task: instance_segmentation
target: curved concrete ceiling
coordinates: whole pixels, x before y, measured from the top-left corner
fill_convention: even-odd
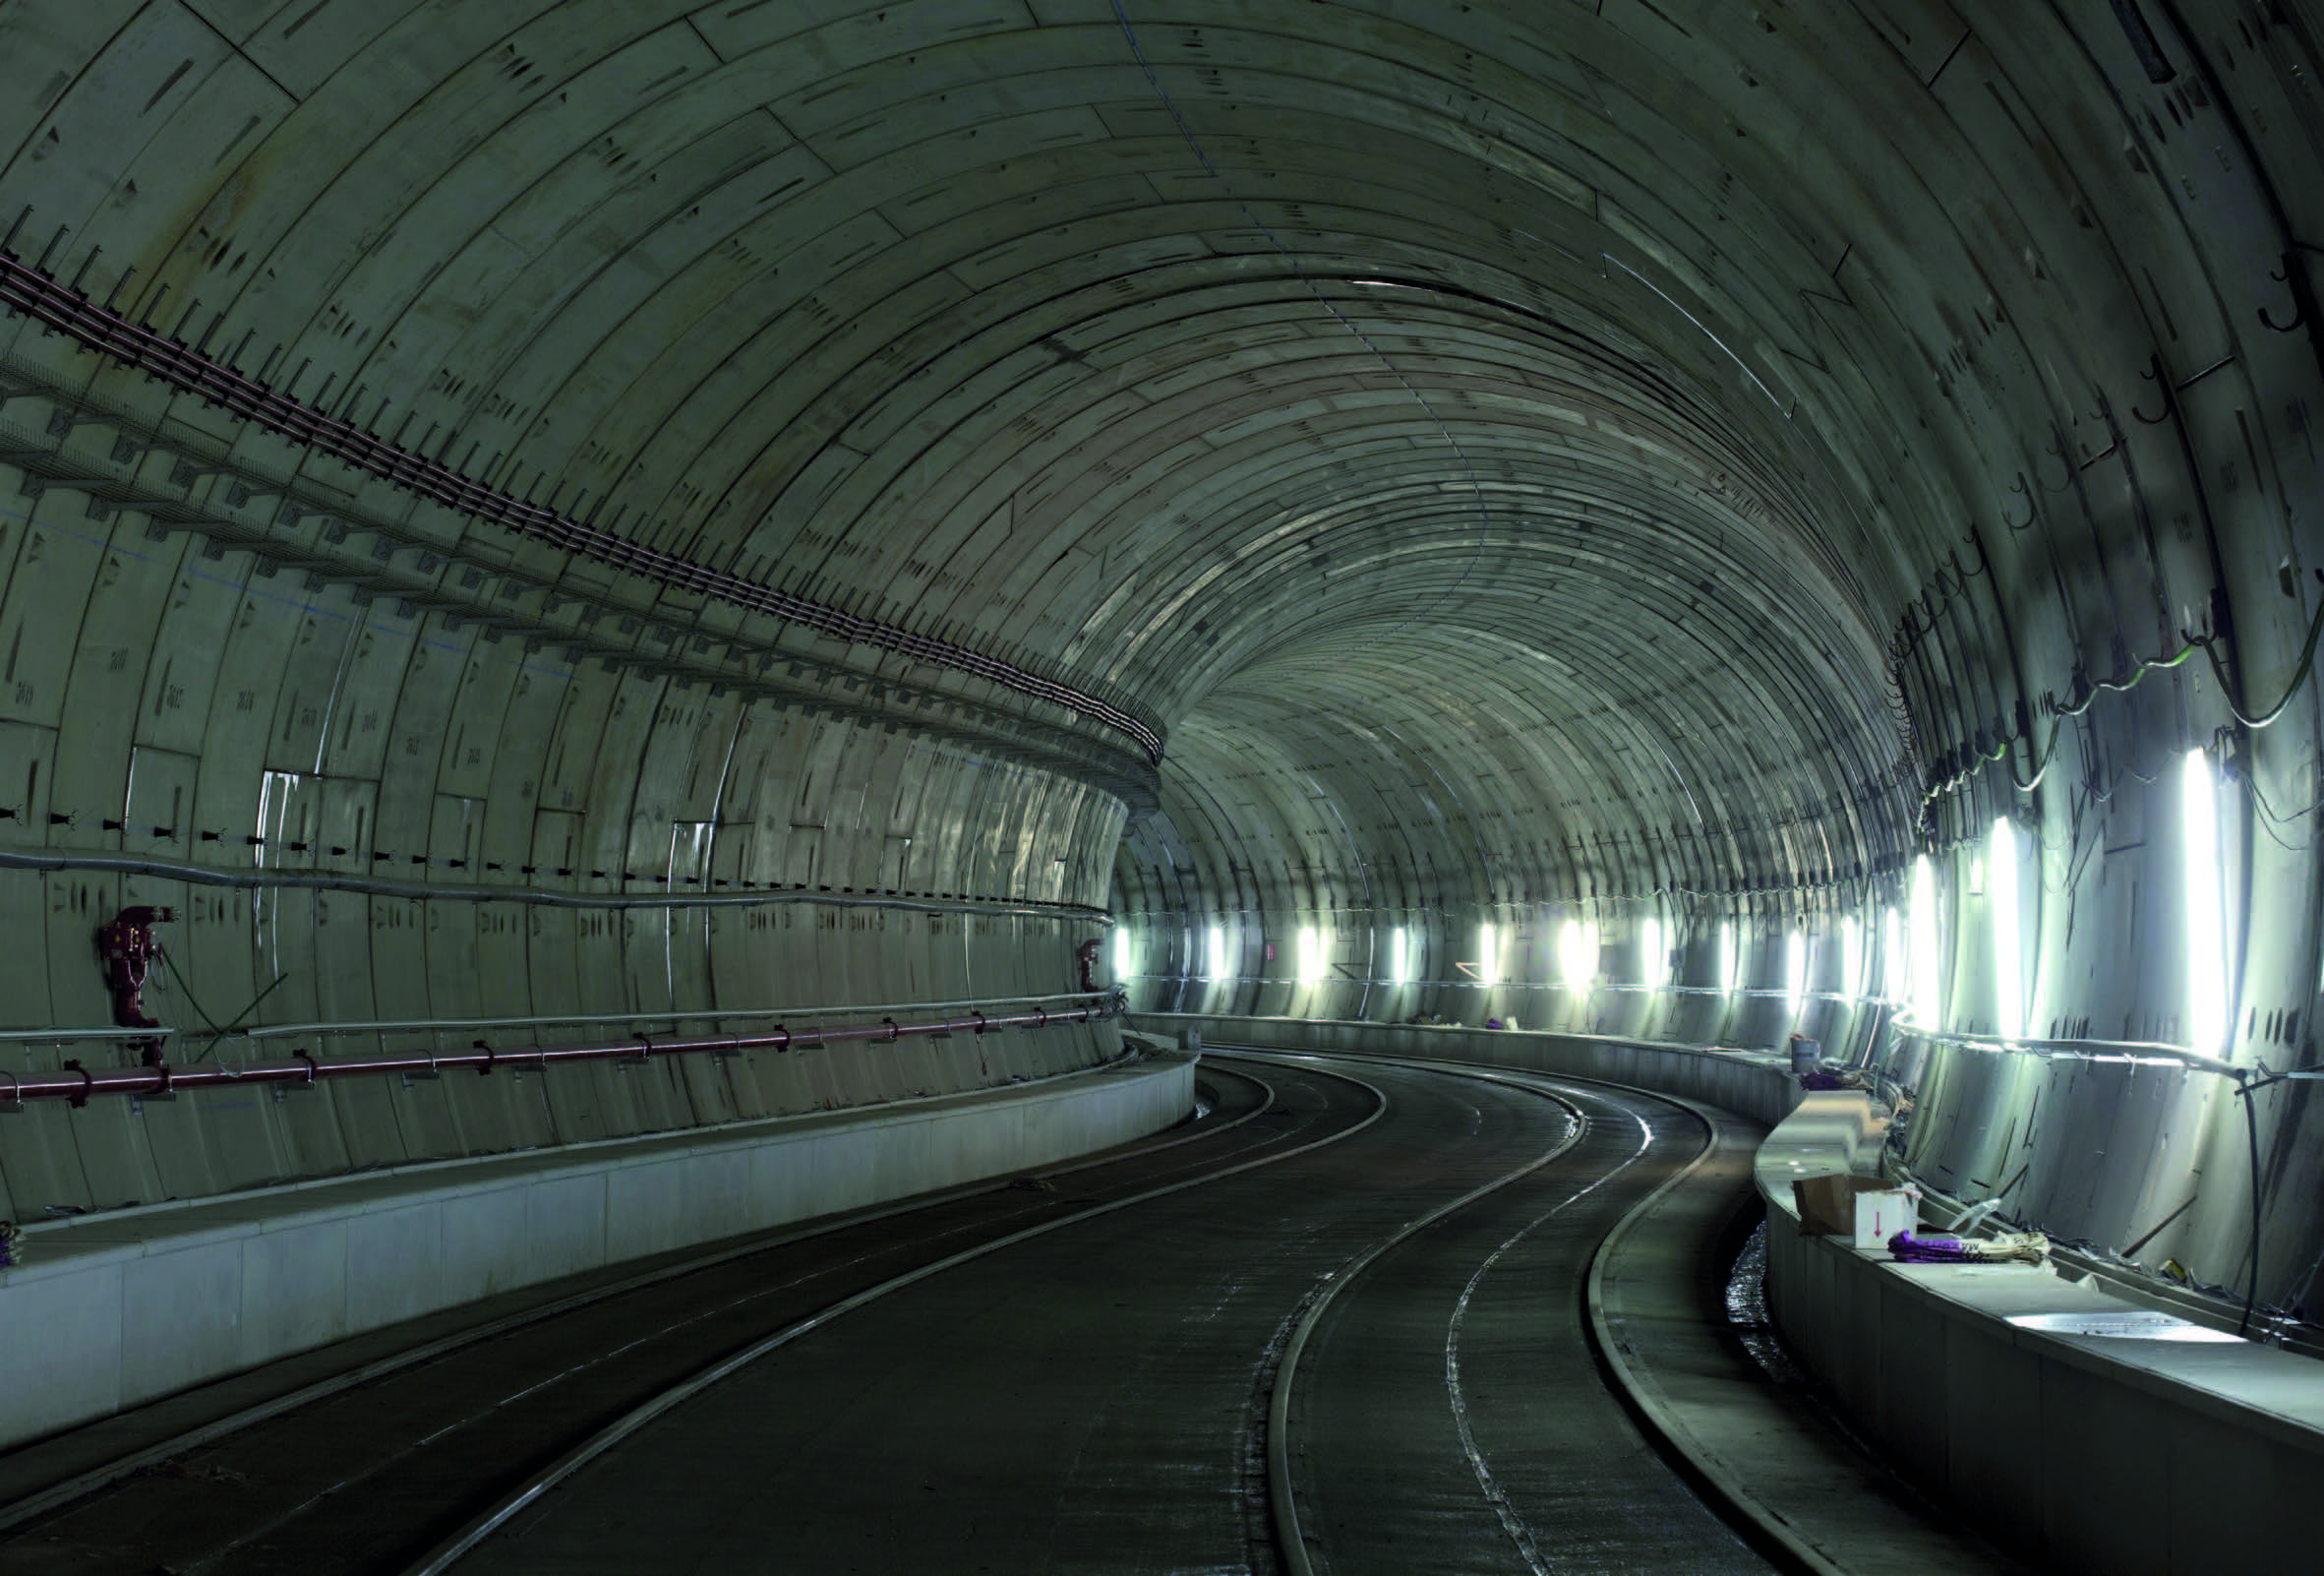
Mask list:
[[[2269,60],[2048,12],[1980,30],[1940,1],[1909,8],[1177,6],[1142,18],[1109,4],[432,7],[219,4],[92,7],[15,25],[12,185],[52,267],[150,320],[157,313],[370,429],[436,434],[481,481],[549,477],[642,544],[1033,659],[1171,723],[1222,696],[1263,730],[1299,670],[1327,666],[1358,697],[1464,687],[1487,668],[1604,783],[1574,836],[1680,827],[1678,783],[1701,822],[1755,826],[1831,803],[1873,801],[1839,858],[1895,851],[1916,818],[1886,707],[1883,649],[1906,605],[1966,556],[1995,574],[1961,668],[1923,701],[1937,745],[2010,732],[2009,712],[2118,637],[2149,644],[2136,589],[2107,576],[2178,455],[2162,453],[2132,489],[2074,470],[2118,438],[2151,356],[2175,379],[2231,357],[2285,250],[2259,233],[2302,183],[2253,184],[2248,162],[2311,153],[2297,121],[2230,117],[2203,85],[2219,69],[2264,79]],[[2160,178],[2183,140],[2209,135],[2234,185]],[[2298,340],[2254,346],[2235,373],[2308,375]],[[1587,718],[1617,713],[1655,737],[1632,764]],[[2081,493],[2052,507],[2025,483],[2056,473]]]
[[[1900,758],[1885,651],[1906,607],[1962,563],[1991,566],[1958,660],[1907,681],[1929,753],[2011,732],[2016,701],[2159,636],[2124,558],[2175,459],[2163,443],[2138,481],[2073,470],[2122,429],[2150,355],[2182,378],[2249,339],[2241,302],[2280,298],[2246,161],[2312,152],[2286,118],[2212,192],[2163,179],[2189,117],[2224,118],[2184,44],[2158,87],[2113,18],[2019,13],[1984,29],[1947,7],[1390,6],[1038,4],[331,7],[212,4],[90,7],[15,24],[9,184],[51,270],[376,432],[414,435],[479,481],[590,501],[589,517],[641,544],[1022,661],[1204,740],[1260,739],[1289,772],[1343,756],[1347,730],[1404,715],[1391,754],[1446,763],[1511,750],[1542,837],[1573,844],[1715,831],[1739,879],[1844,878],[1907,846],[1922,763]],[[2299,337],[2259,345],[2226,379],[2313,378]],[[1819,819],[1830,854],[1800,865],[1769,827]],[[2208,592],[2206,554],[2191,542],[2165,606]],[[147,392],[80,362],[91,394],[139,408]],[[2015,484],[2076,480],[2062,503]]]

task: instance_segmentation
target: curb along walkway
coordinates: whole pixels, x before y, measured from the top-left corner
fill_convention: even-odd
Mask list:
[[[1698,1163],[1626,1219],[1603,1243],[1590,1269],[1589,1312],[1603,1356],[1640,1412],[1688,1463],[1701,1487],[1747,1518],[1798,1567],[1825,1576],[1948,1576],[2028,1571],[1938,1511],[1853,1443],[1804,1391],[1778,1382],[1757,1367],[1721,1315],[1714,1257],[1723,1229],[1754,1193],[1753,1161],[1762,1129],[1722,1116],[1715,1142]]]

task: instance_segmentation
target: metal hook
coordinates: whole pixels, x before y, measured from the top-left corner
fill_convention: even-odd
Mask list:
[[[2027,520],[2019,522],[2008,519],[2004,512],[2003,524],[2012,531],[2019,531],[2027,529],[2033,525],[2035,517],[2034,502],[2027,485],[2025,474],[2022,470],[2018,473],[2018,478],[2009,490],[2025,497],[2028,505]]]
[[[2143,424],[2154,425],[2165,423],[2173,415],[2175,402],[2171,382],[2165,372],[2159,351],[2150,356],[2150,367],[2141,373],[2141,379],[2158,384],[2164,399],[2164,410],[2161,415],[2149,417],[2134,403],[2130,409],[2131,415]]]
[[[2257,315],[2265,327],[2280,333],[2293,333],[2303,325],[2306,317],[2303,291],[2292,275],[2294,261],[2292,253],[2285,253],[2281,270],[2271,271],[2271,277],[2292,287],[2294,313],[2290,323],[2279,325],[2274,321],[2269,308],[2264,306],[2258,309]]]
[[[2040,478],[2038,461],[2035,468],[2034,480],[2046,491],[2056,494],[2069,491],[2073,485],[2075,465],[2067,452],[2064,433],[2054,424],[2053,430],[2054,442],[2045,446],[2045,453],[2060,460],[2064,478],[2060,485],[2052,487]]]

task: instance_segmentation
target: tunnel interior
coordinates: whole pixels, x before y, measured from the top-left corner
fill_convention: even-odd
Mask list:
[[[100,0],[0,16],[0,223],[9,224],[0,497],[0,1013],[27,1032],[114,1021],[90,935],[125,906],[174,907],[148,998],[188,1061],[250,1025],[316,1025],[333,1054],[549,1034],[551,1015],[772,1015],[1068,995],[1090,935],[1133,1011],[1454,1021],[1767,1049],[1797,1030],[1910,1078],[1913,1167],[1958,1196],[2315,1317],[2324,1144],[2307,1091],[2319,994],[2317,418],[2324,413],[2324,102],[2315,18],[2277,0],[1400,2],[1396,0],[773,0],[751,5]],[[291,1099],[41,1105],[0,1133],[0,1215],[115,1207],[358,1169],[982,1086],[1097,1064],[1121,1046],[1110,1022],[691,1065],[583,1065],[491,1082],[373,1079]],[[120,1044],[49,1036],[0,1046],[17,1075],[119,1060]]]

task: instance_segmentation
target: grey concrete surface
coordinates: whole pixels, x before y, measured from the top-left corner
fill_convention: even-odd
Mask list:
[[[0,1074],[91,1061],[114,1009],[92,940],[124,905],[174,906],[147,1001],[187,1059],[231,1025],[687,1012],[1050,993],[1094,935],[1141,1011],[1401,1023],[1420,1013],[1559,1035],[1770,1053],[1801,1031],[1917,1094],[1905,1161],[1948,1193],[2254,1299],[2271,1325],[2324,1317],[2324,1108],[2313,1095],[2324,974],[2324,686],[2312,678],[2324,606],[2324,26],[2301,0],[80,0],[0,16]],[[1117,1049],[1102,1027],[978,1052],[961,1042],[772,1061],[755,1070],[345,1085],[305,1104],[228,1095],[0,1111],[0,1216],[27,1222],[407,1165],[964,1092],[1100,1064]],[[105,1323],[81,1303],[36,1317],[61,1347]],[[246,1327],[304,1340],[306,1314],[268,1305]],[[1729,1059],[1687,1064],[1754,1109]],[[154,1283],[208,1306],[222,1280]]]
[[[1471,1061],[1654,1089],[1737,1113],[1767,1126],[1783,1120],[1798,1104],[1802,1091],[1782,1059],[1768,1053],[1602,1036],[1434,1026],[1384,1025],[1353,1020],[1238,1017],[1140,1012],[1133,1021],[1149,1031],[1198,1035],[1201,1043],[1287,1050],[1352,1051],[1455,1061]]]
[[[1433,1207],[1537,1159],[1570,1136],[1566,1114],[1534,1093],[1427,1071],[1368,1064],[1348,1069],[1389,1094],[1389,1116],[1345,1142],[950,1271],[764,1359],[628,1441],[476,1551],[462,1571],[625,1570],[646,1557],[671,1570],[1275,1570],[1263,1443],[1274,1357],[1318,1281]],[[1640,1145],[1628,1120],[1372,1263],[1335,1302],[1295,1379],[1289,1459],[1319,1569],[1586,1570],[1764,1567],[1671,1477],[1599,1387],[1580,1335],[1578,1243],[1589,1240],[1700,1141],[1672,1139],[1497,1262],[1462,1309],[1462,1292],[1507,1236],[1594,1183]],[[1447,1330],[1462,1316],[1464,1402],[1478,1454],[1463,1449],[1445,1373]],[[1513,1539],[1476,1473],[1488,1461],[1531,1542]],[[1259,1064],[1295,1109],[1322,1097],[1301,1074]]]
[[[1204,1183],[1223,1167],[1260,1166],[1361,1127],[1377,1111],[1367,1090],[1336,1084],[1334,1097],[1268,1118],[1278,1092],[1263,1080],[1211,1071],[1203,1077],[1217,1116],[1182,1129],[997,1185],[956,1189],[913,1207],[818,1221],[810,1227],[725,1241],[706,1251],[662,1260],[646,1274],[567,1278],[531,1305],[506,1297],[464,1328],[452,1320],[422,1321],[423,1345],[271,1407],[249,1424],[161,1447],[161,1430],[232,1412],[266,1376],[250,1375],[31,1447],[45,1459],[53,1448],[94,1460],[132,1440],[161,1451],[83,1496],[48,1496],[28,1519],[0,1523],[0,1564],[97,1576],[148,1576],[157,1566],[347,1576],[403,1571],[474,1512],[512,1492],[564,1446],[768,1336],[825,1324],[849,1304],[966,1255],[1008,1249],[1017,1240],[1165,1189]],[[18,1485],[42,1466],[18,1454],[0,1467]]]
[[[19,1337],[0,1344],[1,1447],[347,1336],[515,1289],[678,1248],[1087,1154],[1171,1125],[1192,1109],[1192,1061],[1151,1055],[1127,1064],[1019,1088],[909,1102],[892,1107],[415,1168],[307,1187],[56,1223],[28,1235],[24,1265],[0,1271],[0,1287]]]
[[[2313,1481],[2324,1464],[2324,1382],[2313,1361],[2248,1341],[2184,1341],[2053,1333],[2011,1324],[2013,1316],[2068,1314],[2115,1318],[2145,1310],[2041,1265],[1903,1265],[1835,1238],[1801,1236],[1791,1201],[1791,1178],[1847,1170],[1869,1128],[1862,1096],[1818,1094],[1769,1135],[1755,1168],[1768,1207],[1769,1301],[1792,1352],[1837,1395],[1849,1414],[1899,1465],[1978,1511],[1986,1526],[2058,1569],[2082,1572],[2279,1572],[2312,1563],[2313,1520],[2299,1493],[2276,1487]]]
[[[1598,1247],[1590,1266],[1589,1304],[1601,1352],[1637,1405],[1712,1492],[1784,1551],[1788,1565],[1826,1576],[1909,1576],[1962,1573],[2009,1576],[2032,1568],[1995,1547],[1970,1509],[1946,1511],[1861,1445],[1861,1434],[1798,1378],[1788,1352],[1761,1346],[1738,1363],[1745,1336],[1718,1315],[1734,1316],[1719,1270],[1737,1213],[1758,1198],[1754,1160],[1765,1129],[1731,1117],[1717,1116],[1719,1134],[1698,1161],[1621,1222]]]

